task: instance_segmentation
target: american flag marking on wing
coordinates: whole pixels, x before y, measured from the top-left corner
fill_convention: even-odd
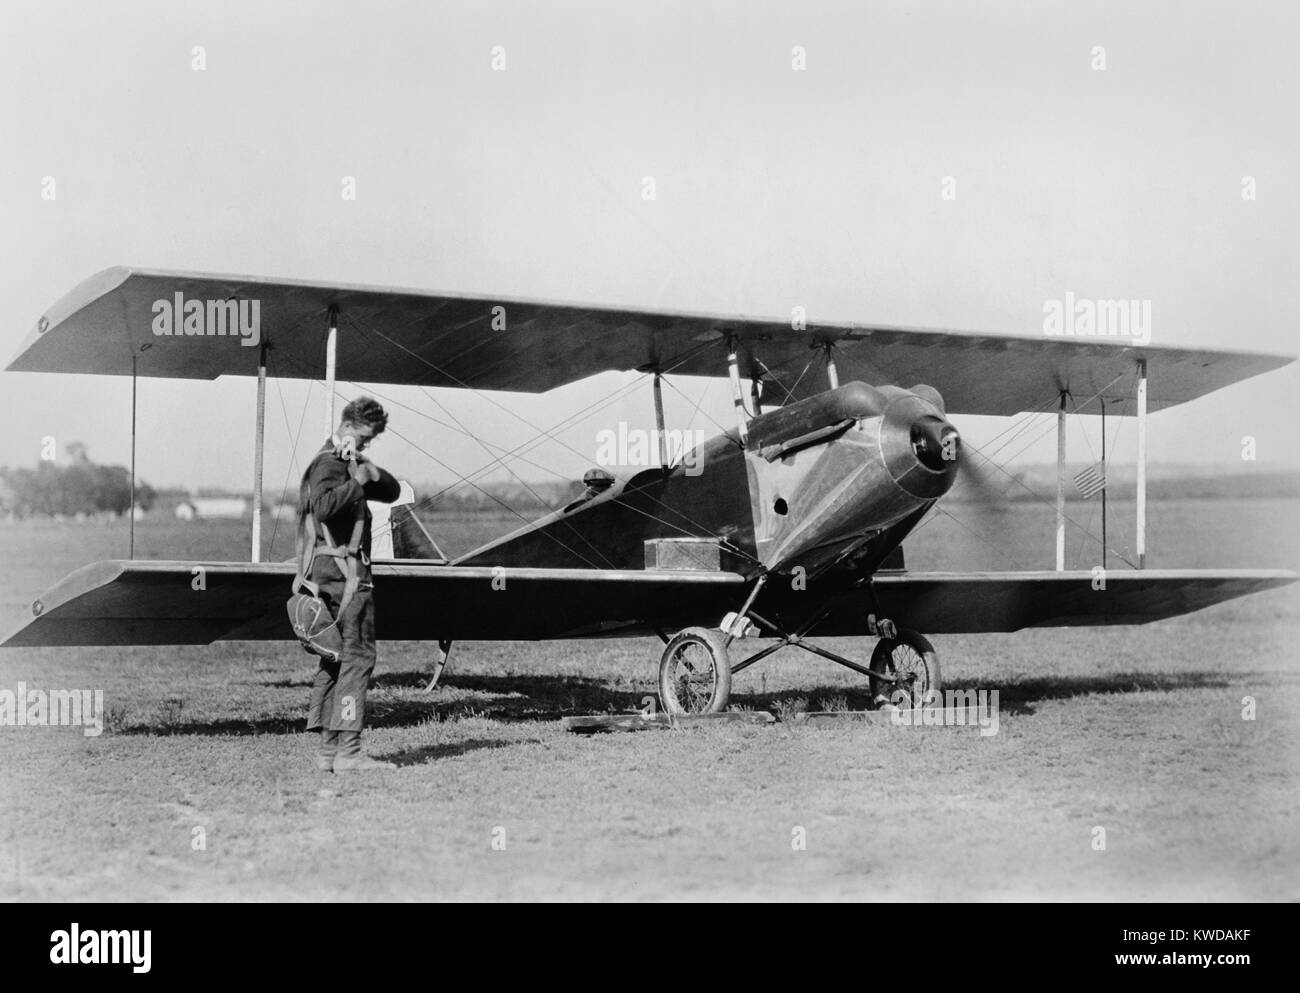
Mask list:
[[[1076,486],[1084,499],[1088,499],[1106,488],[1105,469],[1105,463],[1099,461],[1076,474],[1073,478]]]

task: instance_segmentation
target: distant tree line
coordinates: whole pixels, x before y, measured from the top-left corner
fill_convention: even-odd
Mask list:
[[[89,460],[84,444],[75,443],[68,446],[69,462],[63,465],[48,461],[40,461],[35,469],[0,467],[0,514],[23,518],[37,516],[72,516],[110,513],[116,515],[127,513],[131,506],[131,477],[128,469],[121,466],[95,464]],[[154,489],[142,481],[136,488],[136,506],[147,511],[157,497]]]

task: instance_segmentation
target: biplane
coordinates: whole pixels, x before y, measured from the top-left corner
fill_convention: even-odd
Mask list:
[[[207,380],[230,375],[258,377],[252,553],[248,562],[103,561],[78,569],[34,602],[30,618],[4,646],[189,645],[235,640],[292,640],[284,608],[295,566],[260,558],[262,452],[268,356],[279,376],[319,381],[326,391],[325,437],[329,436],[337,381],[539,393],[609,370],[640,371],[653,385],[658,437],[665,437],[661,384],[666,376],[727,377],[734,402],[736,425],[703,443],[684,472],[681,454],[607,484],[485,545],[448,560],[411,517],[394,517],[394,558],[374,563],[379,639],[436,643],[438,670],[456,641],[568,639],[658,635],[660,703],[671,713],[724,710],[733,676],[782,647],[800,648],[863,675],[881,700],[901,690],[915,700],[940,687],[939,661],[927,633],[1012,632],[1029,627],[1144,624],[1292,582],[1297,574],[1278,570],[1175,570],[1146,568],[1146,419],[1149,414],[1292,362],[1279,355],[835,323],[800,328],[796,322],[611,308],[246,277],[112,268],[78,286],[42,316],[7,370]],[[906,538],[973,459],[952,418],[961,415],[1014,415],[1046,409],[1058,413],[1057,569],[1013,572],[909,572],[901,555]],[[1065,570],[1064,430],[1067,401],[1072,411],[1137,417],[1136,568],[1111,571],[1099,585],[1092,571]],[[877,638],[866,665],[815,643],[828,635]],[[204,590],[190,582],[197,566],[206,574]]]

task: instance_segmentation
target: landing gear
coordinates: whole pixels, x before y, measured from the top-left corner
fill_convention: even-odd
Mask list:
[[[911,630],[896,630],[896,637],[882,637],[875,647],[869,667],[871,671],[870,687],[874,705],[894,704],[909,709],[921,706],[930,694],[937,694],[942,689],[938,657],[931,643],[923,636]],[[895,697],[901,691],[907,698]]]
[[[424,688],[424,693],[431,693],[436,686],[449,660],[453,642],[449,639],[438,640],[438,653],[431,679]]]
[[[909,710],[920,706],[942,690],[938,654],[925,636],[908,629],[891,629],[894,637],[881,637],[873,651],[868,668],[806,641],[803,632],[787,633],[771,628],[778,640],[739,662],[731,664],[727,635],[716,629],[693,627],[680,632],[668,640],[660,659],[659,696],[662,709],[672,715],[722,712],[727,708],[732,676],[783,647],[794,646],[868,676],[873,706],[895,705]]]
[[[662,707],[669,714],[717,713],[725,709],[729,698],[732,670],[730,664],[726,638],[720,631],[701,627],[693,627],[681,631],[668,642],[661,656],[659,680],[659,694]]]
[[[808,641],[806,636],[836,607],[832,602],[791,630],[757,613],[753,608],[767,575],[760,577],[739,612],[725,616],[720,629],[699,627],[685,629],[670,639],[659,633],[667,643],[660,660],[659,687],[661,708],[670,715],[722,712],[727,706],[732,676],[782,648],[792,645],[868,677],[873,708],[892,704],[911,709],[919,707],[940,690],[939,658],[933,646],[922,634],[896,625],[893,621],[874,612],[866,616],[867,633],[879,638],[868,667]],[[776,641],[732,665],[729,649],[738,640],[759,632]]]

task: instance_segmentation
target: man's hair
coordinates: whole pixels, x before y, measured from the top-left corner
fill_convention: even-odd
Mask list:
[[[388,416],[385,410],[377,401],[367,396],[362,396],[348,403],[342,411],[341,420],[359,426],[363,425],[372,428],[375,435],[382,433],[386,427]]]

